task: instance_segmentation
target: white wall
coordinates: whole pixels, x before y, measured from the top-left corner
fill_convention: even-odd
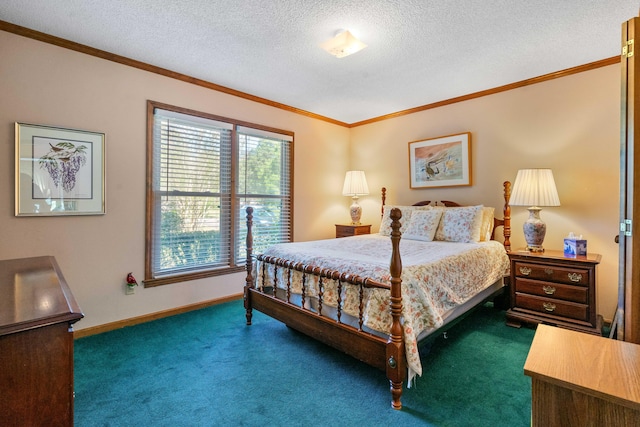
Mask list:
[[[407,203],[424,199],[451,199],[466,203],[481,202],[498,208],[502,206],[501,183],[514,178],[518,168],[552,167],[563,206],[543,209],[542,215],[549,227],[545,247],[560,248],[563,235],[571,231],[585,235],[590,250],[604,255],[598,271],[598,310],[609,320],[615,308],[617,273],[617,246],[613,242],[618,226],[619,67],[611,66],[515,90],[350,129],[178,81],[0,31],[0,94],[0,237],[0,259],[47,255],[55,255],[86,317],[75,326],[81,329],[240,293],[244,277],[239,274],[137,290],[135,296],[124,295],[124,277],[129,270],[142,280],[144,264],[146,103],[148,99],[279,128],[295,131],[294,198],[295,221],[294,234],[296,241],[333,237],[335,223],[347,222],[350,199],[340,195],[345,170],[365,169],[372,194],[360,199],[365,221],[379,227],[379,187],[388,187],[389,203]],[[106,132],[106,184],[107,212],[105,216],[55,217],[14,217],[14,121]],[[410,190],[408,183],[408,142],[465,131],[472,132],[473,186],[446,189]],[[524,244],[520,227],[528,214],[525,208],[512,208],[514,248]]]
[[[541,216],[547,224],[546,249],[562,249],[563,238],[570,230],[588,239],[588,251],[604,255],[597,271],[597,304],[599,313],[610,321],[616,308],[618,249],[613,237],[618,234],[619,188],[620,68],[614,65],[546,82],[351,129],[351,167],[365,169],[370,187],[387,186],[389,203],[406,204],[421,200],[453,200],[465,203],[483,203],[500,209],[503,205],[502,184],[505,180],[513,181],[519,168],[552,168],[562,206],[543,208]],[[408,142],[461,132],[472,132],[472,163],[473,185],[468,187],[409,189]],[[525,245],[521,226],[529,215],[525,207],[512,207],[512,244],[514,249]],[[379,226],[377,201],[372,198],[362,199],[365,220]]]
[[[152,100],[295,132],[294,153],[295,238],[301,240],[332,237],[334,230],[333,225],[343,214],[349,203],[340,194],[343,176],[347,169],[349,129],[111,62],[0,31],[0,92],[2,96],[0,109],[0,260],[45,255],[55,256],[86,317],[76,325],[75,330],[241,293],[245,275],[237,274],[151,288],[137,288],[135,295],[125,296],[123,279],[130,270],[141,281],[144,273],[146,122],[146,100]],[[51,125],[106,133],[106,216],[45,217],[14,217],[14,122]]]

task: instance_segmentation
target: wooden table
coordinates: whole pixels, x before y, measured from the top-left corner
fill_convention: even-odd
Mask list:
[[[73,426],[73,343],[72,324],[80,320],[83,316],[54,258],[40,257],[0,261],[0,426]]]
[[[605,338],[552,326],[539,324],[524,367],[524,373],[532,378],[532,426],[581,426],[640,426],[640,345]]]

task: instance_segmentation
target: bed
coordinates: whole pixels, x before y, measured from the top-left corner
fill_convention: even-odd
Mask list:
[[[504,206],[502,219],[495,218],[493,209],[479,205],[463,207],[451,201],[439,202],[422,201],[409,206],[385,206],[386,190],[382,190],[382,220],[379,234],[274,245],[261,254],[253,255],[253,209],[247,207],[247,272],[244,293],[247,326],[251,324],[253,309],[257,310],[284,323],[288,326],[384,371],[389,379],[393,409],[402,409],[401,396],[405,379],[408,386],[422,371],[418,344],[438,334],[479,304],[504,293],[504,280],[509,264],[506,253],[510,248],[510,208],[508,203],[511,185],[508,181],[503,184]],[[504,243],[493,240],[495,227],[503,226]],[[400,242],[404,232],[402,248]]]

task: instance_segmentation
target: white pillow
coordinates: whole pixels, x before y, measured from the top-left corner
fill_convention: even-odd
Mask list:
[[[429,206],[399,206],[385,205],[384,208],[383,215],[379,231],[379,234],[385,236],[390,236],[391,232],[391,224],[390,213],[393,208],[398,208],[402,211],[402,216],[400,220],[401,226],[400,230],[403,236],[410,222],[411,216],[414,211],[419,210],[429,210],[433,207]]]
[[[445,208],[435,236],[435,240],[455,242],[480,242],[480,231],[482,220],[482,204],[477,206],[461,207],[455,207]]]
[[[402,238],[411,240],[432,241],[434,237],[440,221],[443,211],[442,209],[431,209],[429,210],[417,210],[412,213],[410,222],[405,233],[402,234]]]
[[[482,217],[480,233],[480,241],[490,241],[493,229],[494,223],[494,215],[495,209],[492,207],[483,207],[482,212]]]

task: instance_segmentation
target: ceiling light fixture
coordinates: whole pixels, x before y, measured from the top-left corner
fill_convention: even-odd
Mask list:
[[[320,47],[332,55],[336,56],[339,59],[357,52],[367,47],[367,45],[363,43],[353,36],[348,30],[341,31],[334,37],[322,43]]]

